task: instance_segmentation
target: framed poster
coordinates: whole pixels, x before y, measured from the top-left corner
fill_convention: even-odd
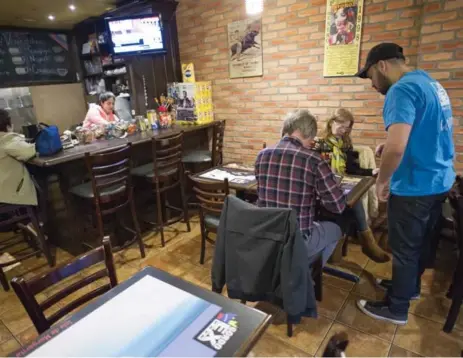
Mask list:
[[[229,68],[230,78],[256,77],[263,75],[263,62],[262,39],[261,28],[262,30],[262,23],[261,18],[254,18],[238,21],[228,24],[229,58]]]
[[[361,35],[363,14],[363,0],[327,0],[324,63],[324,77],[341,76],[354,76],[358,71]]]

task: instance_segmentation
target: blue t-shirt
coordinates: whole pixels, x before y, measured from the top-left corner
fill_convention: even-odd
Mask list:
[[[453,129],[453,122],[452,111],[449,96],[441,84],[433,79],[425,72],[421,70],[416,70],[406,74],[390,88],[386,96],[383,113],[386,130],[392,125],[398,123],[406,123],[412,126],[410,136],[401,162],[391,179],[391,194],[403,196],[420,196],[444,193],[452,187],[455,179],[455,173],[453,165],[454,156]]]

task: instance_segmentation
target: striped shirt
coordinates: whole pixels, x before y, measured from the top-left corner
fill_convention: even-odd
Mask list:
[[[300,140],[288,136],[283,138],[275,147],[263,149],[258,155],[255,165],[255,170],[258,187],[258,206],[263,207],[291,208],[297,212],[301,233],[309,234],[314,221],[316,202],[318,198],[326,209],[334,213],[342,213],[346,207],[346,198],[342,190],[338,185],[328,163],[322,159],[319,153],[303,146]]]

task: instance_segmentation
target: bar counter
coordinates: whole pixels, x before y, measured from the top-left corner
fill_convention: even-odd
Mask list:
[[[81,253],[85,250],[81,243],[82,239],[75,234],[75,225],[81,225],[84,221],[88,222],[94,209],[90,206],[76,212],[74,203],[76,199],[69,194],[69,188],[90,180],[84,160],[85,153],[93,153],[124,146],[128,143],[133,143],[132,158],[133,166],[143,165],[152,162],[152,137],[162,137],[182,131],[184,132],[184,151],[195,149],[208,149],[214,122],[201,125],[175,125],[171,128],[134,134],[123,139],[97,140],[90,144],[77,146],[62,151],[54,156],[33,158],[27,165],[39,185],[39,203],[41,219],[44,224],[45,231],[51,243],[64,249],[76,255]],[[135,195],[153,195],[151,191],[140,193],[135,187]],[[138,212],[139,223],[142,221],[142,213]]]
[[[198,131],[202,129],[206,129],[212,127],[213,123],[198,125],[174,125],[172,128],[153,131],[149,131],[135,134],[122,139],[117,138],[109,140],[97,140],[91,144],[83,145],[78,145],[72,148],[62,151],[54,156],[44,157],[37,157],[31,160],[29,164],[40,167],[49,167],[83,158],[87,152],[92,153],[113,148],[121,147],[131,142],[133,146],[149,142],[154,137],[161,137],[182,131],[184,131],[186,137],[190,131],[191,132]]]

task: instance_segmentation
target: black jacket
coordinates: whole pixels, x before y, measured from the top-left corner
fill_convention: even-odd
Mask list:
[[[275,303],[283,307],[293,323],[298,323],[301,316],[317,317],[315,294],[308,261],[308,254],[304,239],[299,230],[296,214],[291,209],[271,208],[260,208],[245,202],[233,196],[228,196],[223,208],[218,229],[212,271],[212,290],[220,294],[226,283],[229,297],[235,299],[243,299],[247,301],[266,301]]]

